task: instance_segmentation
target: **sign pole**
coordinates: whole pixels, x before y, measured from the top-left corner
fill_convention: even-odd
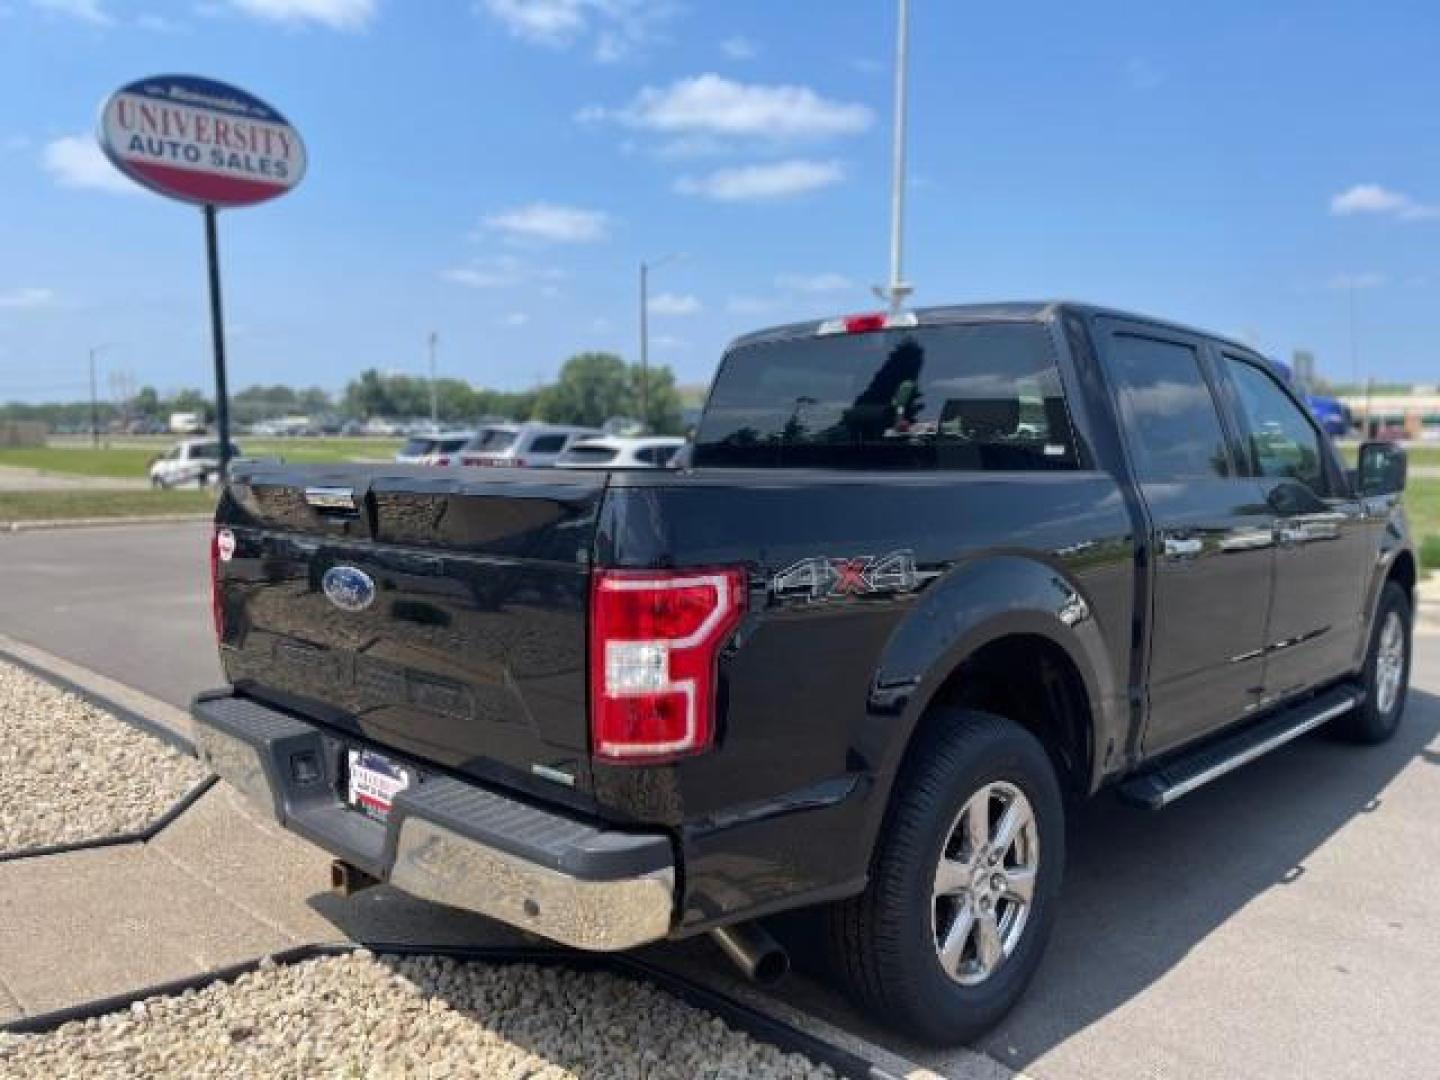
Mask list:
[[[203,208],[206,238],[209,292],[215,372],[216,416],[220,445],[221,483],[228,474],[231,447],[223,318],[217,232],[217,214],[215,206],[207,203]]]

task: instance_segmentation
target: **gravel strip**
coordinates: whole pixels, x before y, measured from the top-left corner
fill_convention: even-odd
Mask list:
[[[129,1010],[65,1026],[45,1035],[0,1035],[0,1077],[414,1077],[429,1080],[470,1077],[528,1080],[624,1078],[773,1078],[834,1077],[829,1069],[731,1030],[719,1019],[683,1004],[653,986],[609,975],[521,965],[488,965],[431,957],[377,958],[363,950],[349,955],[278,966],[271,963],[232,982],[134,1004]]]
[[[0,853],[71,842],[141,829],[157,819],[207,774],[204,768],[191,757],[13,665],[0,661],[0,782],[5,786],[0,801]]]

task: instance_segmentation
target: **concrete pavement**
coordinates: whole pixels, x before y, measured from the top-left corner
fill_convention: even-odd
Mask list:
[[[208,523],[173,523],[0,534],[0,634],[35,646],[185,710],[195,692],[224,683],[216,653],[209,606]]]

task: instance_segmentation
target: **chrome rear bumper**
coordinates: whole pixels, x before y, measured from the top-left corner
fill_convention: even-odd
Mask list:
[[[346,807],[341,797],[346,744],[308,722],[252,700],[222,693],[201,695],[192,706],[196,750],[209,767],[289,829],[375,877],[423,899],[472,911],[577,948],[602,952],[627,949],[667,937],[674,918],[676,876],[672,844],[666,835],[615,832],[450,776],[426,775],[396,796],[387,822],[376,822]]]

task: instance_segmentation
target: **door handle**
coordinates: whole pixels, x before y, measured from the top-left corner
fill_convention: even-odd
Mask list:
[[[1166,534],[1163,539],[1164,554],[1168,558],[1176,559],[1196,557],[1203,552],[1204,544],[1202,539],[1198,537],[1185,537]]]

